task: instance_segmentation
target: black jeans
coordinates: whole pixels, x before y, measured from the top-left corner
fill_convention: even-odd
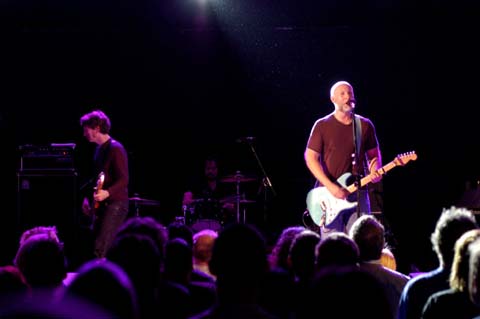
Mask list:
[[[129,206],[129,200],[124,201],[115,201],[107,203],[96,219],[93,230],[95,238],[94,245],[94,253],[97,258],[104,258],[113,241],[118,230],[125,220],[127,218]]]

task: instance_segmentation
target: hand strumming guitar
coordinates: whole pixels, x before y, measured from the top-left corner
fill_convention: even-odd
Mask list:
[[[335,183],[333,183],[327,187],[328,191],[336,198],[341,199],[346,199],[350,193],[349,194],[348,190],[341,186]]]
[[[100,189],[95,192],[93,197],[95,202],[101,202],[108,198],[110,195],[108,191],[109,190]]]

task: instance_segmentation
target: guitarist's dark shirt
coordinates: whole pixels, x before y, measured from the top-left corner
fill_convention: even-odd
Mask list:
[[[346,125],[338,121],[333,114],[330,114],[317,120],[312,129],[307,145],[308,148],[320,153],[320,161],[327,176],[332,180],[336,180],[343,174],[348,172],[355,174],[352,165],[352,155],[355,151],[353,139],[353,124]],[[360,119],[362,136],[361,136],[360,159],[360,167],[364,167],[365,155],[366,151],[373,149],[378,145],[374,126],[370,120],[361,116],[357,115]],[[362,175],[366,173],[362,170],[360,173]]]
[[[108,190],[110,195],[106,201],[128,200],[128,188],[129,176],[127,152],[121,143],[110,138],[107,142],[97,147],[94,158],[96,174],[98,175],[102,170],[105,174],[105,179],[103,189]]]

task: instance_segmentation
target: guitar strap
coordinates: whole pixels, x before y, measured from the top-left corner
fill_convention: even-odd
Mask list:
[[[364,154],[360,154],[362,140],[361,127],[361,121],[359,116],[355,115],[354,114],[355,124],[355,129],[356,149],[356,153],[360,156],[364,156]],[[366,172],[365,167],[365,161],[363,157],[360,161],[363,164],[362,167],[357,166],[357,174],[363,175]]]
[[[356,142],[357,140],[356,146],[356,150],[357,154],[360,154],[361,136],[361,122],[359,116],[355,115],[355,119],[356,125],[355,124],[356,130],[355,134],[356,136]]]

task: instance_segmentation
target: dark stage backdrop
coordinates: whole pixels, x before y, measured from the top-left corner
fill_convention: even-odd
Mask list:
[[[258,182],[242,185],[257,204],[247,210],[248,218],[261,224],[274,238],[284,226],[302,223],[306,195],[314,182],[304,163],[303,153],[310,130],[316,119],[332,111],[328,91],[334,81],[345,79],[355,86],[358,113],[371,118],[376,126],[385,164],[402,152],[415,151],[419,159],[387,173],[379,190],[379,208],[390,231],[403,269],[407,271],[414,265],[423,271],[437,265],[428,239],[442,208],[456,203],[464,192],[465,182],[479,179],[477,160],[478,101],[477,97],[478,51],[473,44],[477,7],[456,2],[456,6],[443,3],[435,6],[393,1],[379,5],[369,2],[362,7],[354,1],[337,2],[257,1],[217,1],[205,8],[178,1],[123,1],[122,6],[112,1],[50,1],[47,5],[33,1],[8,1],[1,6],[0,97],[0,121],[3,149],[3,227],[11,231],[17,217],[16,196],[19,145],[76,142],[75,160],[80,185],[90,178],[92,147],[83,139],[78,117],[95,108],[102,108],[112,119],[112,136],[122,142],[129,152],[131,180],[130,194],[161,202],[157,213],[165,222],[180,213],[181,198],[186,182],[192,175],[202,174],[203,157],[213,153],[221,158],[221,174],[228,175],[236,171],[257,176]],[[16,248],[16,234],[2,232],[7,245],[2,258],[7,263]],[[259,188],[262,172],[256,154],[271,180],[276,196]],[[65,192],[52,189],[49,194],[52,207],[60,204]],[[252,148],[235,140],[245,136],[256,137]]]

